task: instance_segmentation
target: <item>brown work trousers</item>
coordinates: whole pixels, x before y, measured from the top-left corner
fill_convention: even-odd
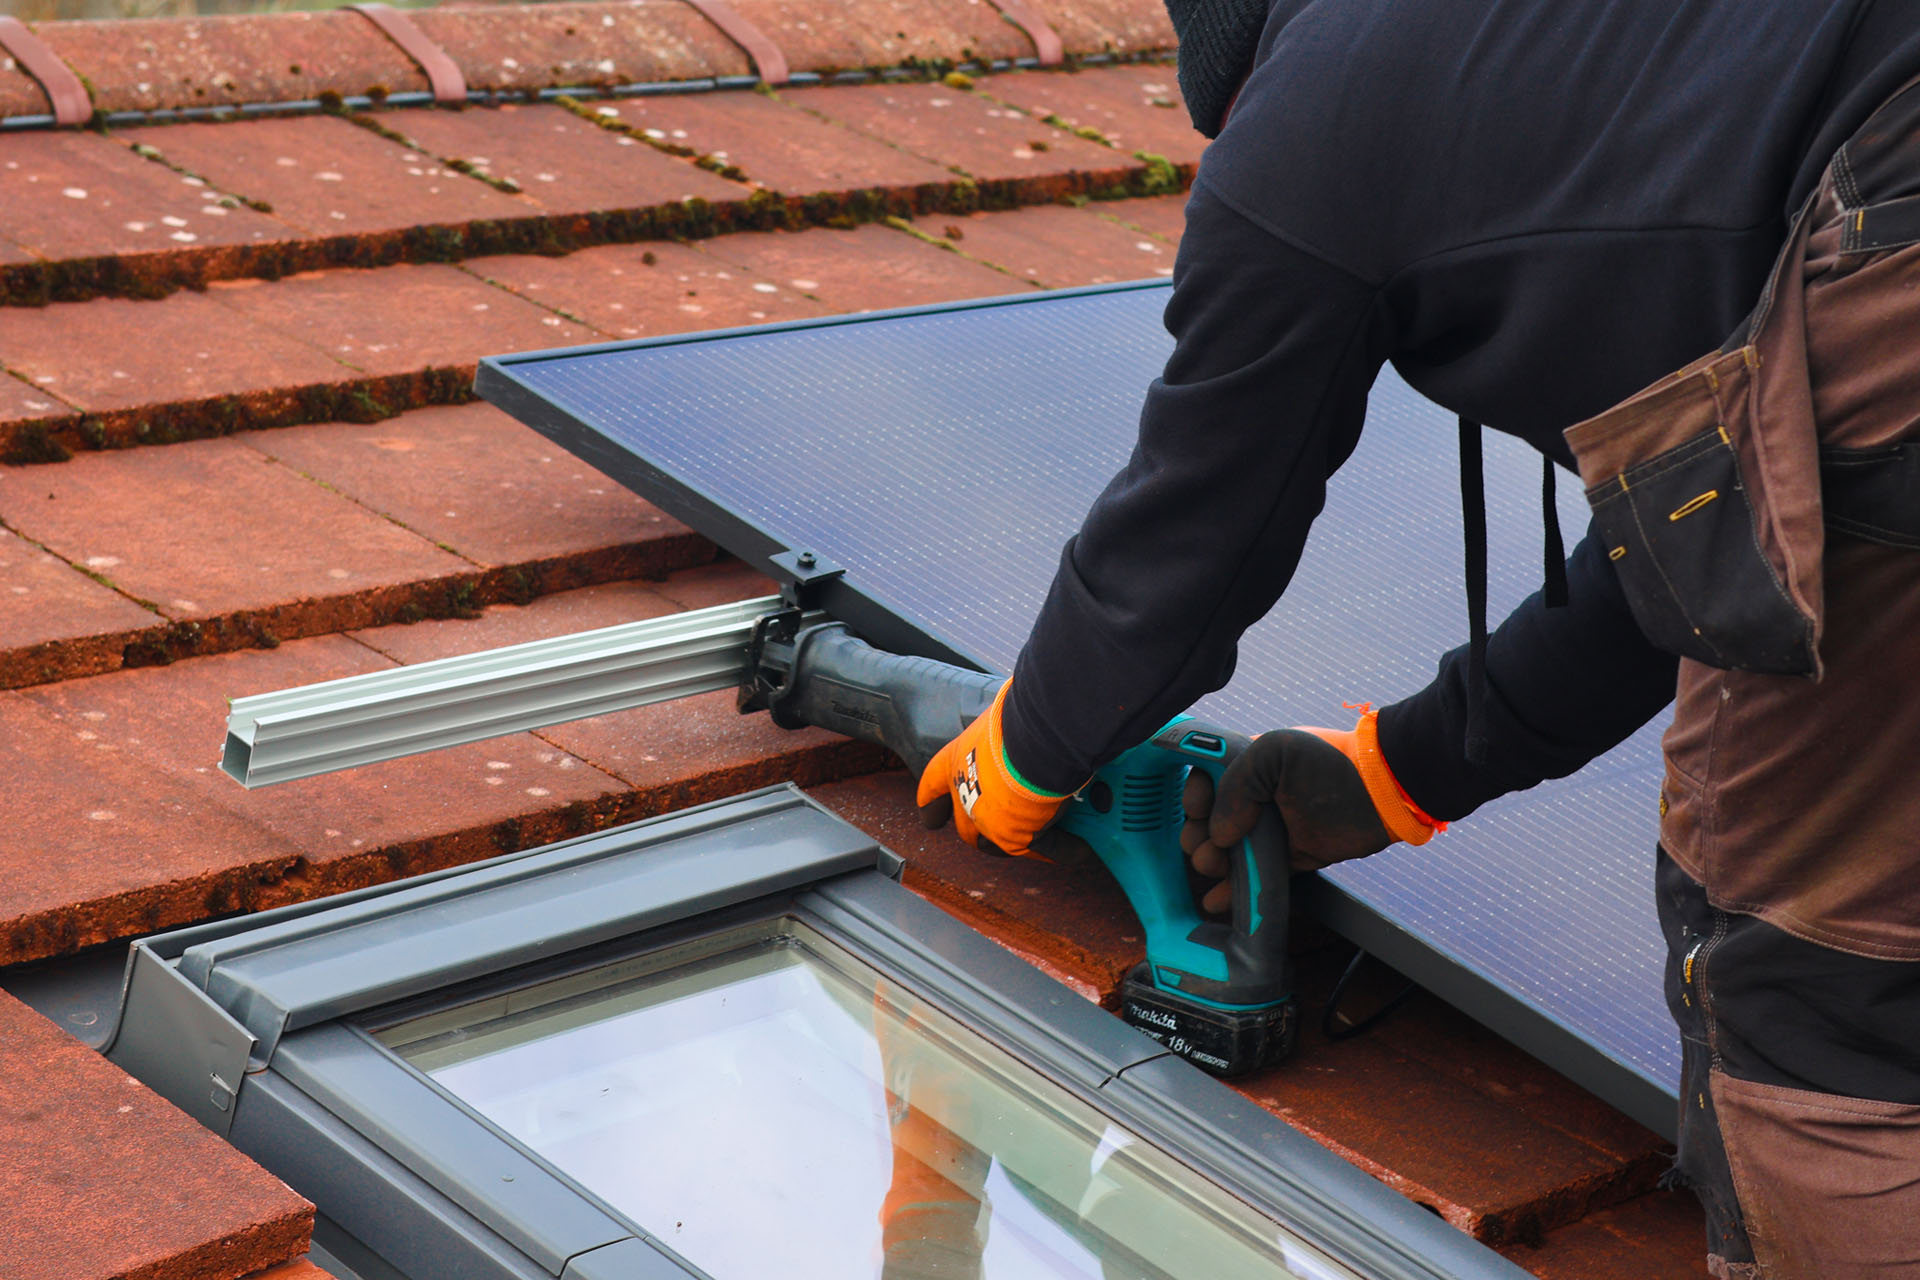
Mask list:
[[[1728,1280],[1920,1280],[1920,685],[1920,551],[1898,537],[1865,536],[1838,512],[1836,471],[1920,442],[1920,82],[1892,98],[1840,153],[1800,219],[1754,320],[1731,344],[1570,433],[1602,529],[1643,630],[1683,656],[1673,727],[1667,734],[1659,897],[1669,948],[1668,999],[1685,1043],[1678,1178],[1698,1191],[1709,1215],[1709,1270]],[[1920,486],[1905,495],[1920,529]]]

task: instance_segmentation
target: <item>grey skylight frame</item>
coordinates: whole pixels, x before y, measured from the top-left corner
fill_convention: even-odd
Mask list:
[[[789,916],[960,1021],[1119,1123],[1362,1274],[1382,1280],[1517,1280],[1526,1273],[896,883],[901,860],[791,787],[778,787],[536,850],[256,916],[180,930],[135,944],[109,1058],[223,1135],[320,1207],[315,1240],[369,1280],[650,1280],[701,1275],[648,1233],[499,1131],[372,1038],[360,1024],[415,1013],[426,998],[546,977],[724,928]]]

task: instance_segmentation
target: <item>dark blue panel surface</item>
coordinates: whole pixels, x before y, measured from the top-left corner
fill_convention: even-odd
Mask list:
[[[898,645],[917,636],[1001,670],[1010,668],[1051,578],[1061,544],[1130,449],[1144,388],[1172,347],[1160,323],[1164,286],[1083,291],[813,324],[505,358],[482,366],[484,394],[756,564],[775,551],[809,547],[847,568],[846,593],[825,603],[866,631],[891,621],[904,629],[875,640]],[[1669,1131],[1678,1044],[1661,1002],[1660,945],[1650,896],[1658,769],[1657,732],[1653,727],[1573,779],[1495,803],[1422,849],[1400,849],[1332,870],[1310,900],[1333,924],[1647,1123]],[[1334,481],[1302,566],[1279,608],[1246,636],[1235,682],[1199,705],[1202,714],[1248,732],[1294,723],[1350,724],[1344,701],[1388,702],[1424,686],[1439,654],[1466,636],[1454,419],[1386,372],[1374,389],[1361,445]],[[1490,432],[1486,457],[1494,619],[1539,585],[1538,455]],[[1577,485],[1565,485],[1561,511],[1571,539],[1586,523]]]

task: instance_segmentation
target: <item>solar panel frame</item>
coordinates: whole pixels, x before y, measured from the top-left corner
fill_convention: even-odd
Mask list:
[[[970,620],[910,606],[897,583],[891,590],[872,562],[824,541],[824,527],[796,534],[794,525],[820,524],[820,513],[770,514],[762,497],[781,481],[780,470],[741,456],[738,477],[706,457],[691,465],[662,458],[693,438],[658,430],[644,452],[607,425],[628,410],[596,408],[554,386],[592,362],[600,373],[642,359],[656,369],[678,360],[690,370],[687,396],[711,411],[727,401],[736,413],[761,407],[778,430],[740,437],[792,451],[796,414],[820,388],[797,366],[780,381],[773,352],[842,358],[849,367],[895,339],[924,346],[959,326],[976,329],[1011,352],[1012,369],[1025,359],[1050,365],[1049,378],[1089,393],[1118,366],[1132,374],[1122,390],[1099,386],[1110,411],[1117,395],[1137,406],[1147,380],[1141,363],[1150,353],[1139,322],[1149,310],[1155,325],[1169,282],[1150,280],[494,357],[481,362],[476,388],[481,395],[755,567],[785,582],[805,579],[810,604],[827,610],[880,646],[988,670],[1008,670],[1012,657],[961,633]],[[1619,843],[1571,870],[1554,894],[1599,893],[1621,929],[1618,955],[1592,955],[1592,972],[1547,974],[1548,988],[1527,987],[1526,902],[1493,904],[1485,884],[1462,883],[1433,910],[1476,910],[1497,934],[1504,923],[1521,926],[1486,950],[1444,936],[1424,904],[1400,891],[1409,876],[1447,883],[1426,851],[1401,849],[1300,879],[1301,904],[1330,926],[1660,1134],[1674,1133],[1678,1045],[1660,1002],[1658,932],[1652,928],[1651,873],[1654,831],[1649,800],[1657,788],[1657,744],[1650,728],[1556,789],[1497,801],[1448,838],[1455,858],[1497,849],[1512,857],[1573,824],[1644,816],[1644,839],[1626,824]],[[1496,435],[1488,445],[1489,504],[1494,523],[1494,617],[1532,587],[1513,571],[1516,519],[1539,515],[1510,502],[1516,469],[1525,466],[1537,493],[1537,455]],[[1215,718],[1248,730],[1315,718],[1314,709],[1293,704],[1303,685],[1370,690],[1406,686],[1408,650],[1369,636],[1336,684],[1295,674],[1271,716],[1268,724],[1248,724],[1215,711]],[[1363,439],[1342,475],[1369,468],[1369,438],[1406,430],[1425,414],[1451,426],[1452,416],[1421,399],[1388,370],[1376,386]],[[1075,340],[1037,318],[1048,303],[1092,312],[1104,307],[1135,340],[1114,365],[1092,350],[1077,364],[1061,358]],[[1428,558],[1406,574],[1421,614],[1448,615],[1464,640],[1458,560],[1436,575],[1437,549],[1403,541],[1392,546],[1395,560]],[[1328,541],[1349,558],[1381,553],[1346,533],[1323,533],[1366,475],[1330,484],[1329,503],[1302,563],[1302,577],[1324,579]],[[1433,506],[1444,491],[1457,521],[1451,454],[1422,470],[1419,500]],[[1300,593],[1359,615],[1377,601],[1339,599],[1337,582],[1296,580],[1276,614]],[[928,361],[901,375],[937,386],[956,377],[943,361]],[[795,466],[791,494],[833,493],[811,467]],[[1611,1001],[1622,1002],[1618,1021],[1631,1035],[1595,1035]],[[960,407],[935,395],[929,401],[938,411],[1002,413],[999,405]],[[1585,508],[1575,492],[1564,495],[1561,516],[1578,518]],[[744,390],[712,391],[722,374],[743,379]],[[1202,712],[1243,684],[1239,680],[1199,706]],[[1427,645],[1416,651],[1428,663],[1443,649]],[[1529,571],[1538,572],[1537,546],[1527,549]],[[798,567],[802,552],[814,556],[812,570]],[[1457,524],[1449,553],[1458,556]]]

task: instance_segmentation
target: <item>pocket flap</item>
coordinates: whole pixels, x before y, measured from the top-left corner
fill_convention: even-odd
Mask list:
[[[1566,430],[1563,434],[1575,456],[1583,484],[1590,490],[1612,483],[1639,463],[1676,447],[1722,422],[1721,406],[1728,399],[1742,396],[1754,364],[1753,348],[1745,347],[1732,352],[1706,355],[1599,415]]]

